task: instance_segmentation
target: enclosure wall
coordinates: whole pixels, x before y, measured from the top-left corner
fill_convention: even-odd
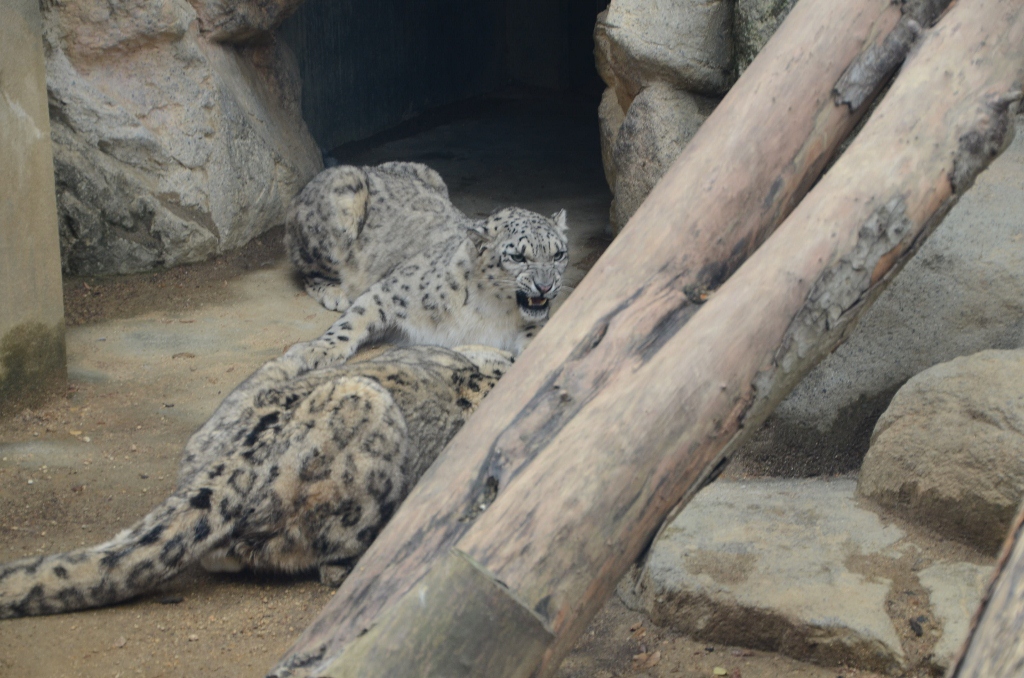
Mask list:
[[[0,417],[40,403],[49,395],[62,389],[66,382],[66,369],[62,291],[53,166],[39,7],[37,0],[6,0],[0,7],[0,114],[0,224]]]

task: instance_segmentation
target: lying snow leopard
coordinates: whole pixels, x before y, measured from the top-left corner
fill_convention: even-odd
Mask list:
[[[511,364],[510,354],[488,347],[470,346],[454,349],[422,346],[393,349],[373,359],[296,375],[274,359],[227,396],[213,416],[187,443],[177,488],[170,497],[132,527],[103,544],[56,555],[28,558],[0,566],[0,618],[56,613],[117,603],[150,590],[196,561],[212,571],[237,571],[245,567],[289,573],[317,569],[323,582],[337,587],[435,457]]]
[[[568,260],[566,215],[563,209],[550,218],[518,207],[499,209],[484,220],[472,220],[452,205],[444,182],[435,170],[418,163],[392,162],[373,167],[337,166],[324,171],[312,180],[291,204],[286,226],[285,244],[309,294],[329,309],[344,312],[310,355],[290,354],[310,367],[346,359],[369,339],[397,331],[412,343],[451,346],[463,343],[487,344],[518,353],[548,318],[550,301],[557,296]]]

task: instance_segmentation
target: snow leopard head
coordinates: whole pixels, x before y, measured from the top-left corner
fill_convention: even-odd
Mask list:
[[[496,270],[491,276],[514,280],[515,301],[521,314],[528,322],[547,319],[551,302],[559,294],[563,274],[568,262],[568,249],[566,215],[564,209],[549,217],[521,208],[509,207],[497,210],[481,222],[474,222],[472,234],[480,249],[490,249],[494,258],[491,264]]]

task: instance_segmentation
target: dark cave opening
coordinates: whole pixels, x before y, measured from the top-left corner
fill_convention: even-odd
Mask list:
[[[320,148],[331,149],[367,138],[418,118],[446,117],[455,103],[482,98],[512,87],[541,96],[586,100],[592,111],[596,135],[596,108],[602,87],[594,66],[592,34],[597,13],[607,6],[608,0],[379,0],[370,3],[351,0],[308,0],[278,31],[295,53],[302,79],[302,109],[307,123]]]

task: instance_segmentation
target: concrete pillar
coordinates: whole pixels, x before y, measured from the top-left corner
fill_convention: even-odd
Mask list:
[[[0,0],[0,416],[8,416],[26,407],[35,407],[66,388],[67,375],[60,257],[52,155],[39,4],[38,0]]]

